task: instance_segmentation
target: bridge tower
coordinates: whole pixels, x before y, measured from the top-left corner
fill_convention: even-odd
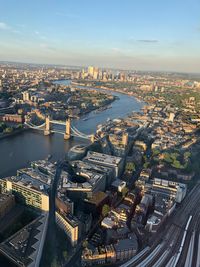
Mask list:
[[[91,142],[94,143],[95,141],[95,135],[93,133],[90,138]]]
[[[71,122],[69,117],[66,121],[66,128],[64,136],[64,139],[67,140],[71,138]]]
[[[45,120],[45,124],[44,135],[46,135],[46,136],[51,134],[51,125],[50,118],[48,115]]]

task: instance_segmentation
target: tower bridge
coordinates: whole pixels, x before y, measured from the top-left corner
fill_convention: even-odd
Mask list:
[[[37,126],[33,124],[27,120],[25,121],[25,125],[30,128],[33,129],[43,131],[45,136],[51,135],[53,133],[58,133],[64,135],[64,139],[67,140],[74,136],[77,137],[90,140],[92,143],[98,140],[95,136],[94,134],[88,135],[81,132],[74,126],[72,124],[70,118],[68,118],[65,122],[61,121],[53,120],[49,117],[46,117],[45,122],[42,124],[38,126]]]

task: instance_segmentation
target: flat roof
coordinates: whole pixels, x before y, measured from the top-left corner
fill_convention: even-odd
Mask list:
[[[136,236],[135,238],[131,238],[121,239],[115,244],[113,245],[116,251],[127,250],[131,249],[136,250],[138,249],[138,244]]]
[[[87,156],[84,158],[95,162],[103,163],[111,165],[119,165],[122,160],[122,159],[123,158],[114,156],[101,153],[90,151],[88,151]]]
[[[31,162],[31,166],[34,168],[35,167],[43,169],[50,175],[55,175],[56,169],[56,168],[55,164],[54,164],[47,160],[37,160],[39,161],[35,161]]]
[[[35,179],[31,176],[29,174],[23,173],[21,175],[17,176],[13,176],[2,179],[8,181],[9,181],[17,185],[22,186],[28,189],[30,189],[41,192],[42,193],[47,194],[48,192],[49,185],[45,184],[39,180]]]
[[[89,171],[86,169],[81,169],[80,172],[77,172],[77,176],[78,175],[84,178],[85,178],[86,181],[82,183],[72,181],[71,179],[67,178],[67,180],[65,176],[61,177],[63,178],[63,184],[62,186],[68,190],[73,189],[73,190],[77,189],[78,190],[85,189],[90,190],[95,187],[98,182],[105,177],[105,175],[100,173],[97,173],[93,171]]]
[[[38,180],[45,184],[49,186],[51,184],[52,180],[53,180],[51,176],[40,172],[41,171],[36,170],[32,168],[24,168],[26,169],[21,169],[16,172],[20,175],[23,174],[24,174],[29,176],[33,178],[34,179]]]
[[[72,227],[74,227],[78,226],[79,222],[77,218],[71,214],[70,213],[66,214],[65,212],[60,212],[56,211],[59,215],[65,219]]]
[[[83,159],[83,161],[78,160],[76,161],[72,161],[72,165],[74,168],[83,169],[96,172],[97,173],[110,174],[108,173],[112,171],[112,168],[107,166],[103,166],[97,165],[94,163]]]

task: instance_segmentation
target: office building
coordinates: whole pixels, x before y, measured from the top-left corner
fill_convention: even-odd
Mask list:
[[[24,173],[18,176],[14,176],[10,177],[0,180],[0,184],[3,192],[9,192],[13,194],[16,198],[16,202],[17,201],[23,204],[39,210],[45,211],[49,211],[49,197],[47,191],[48,187],[47,187],[39,180],[34,179],[30,176]]]
[[[88,69],[88,73],[92,78],[94,74],[94,67],[93,66],[89,66]]]
[[[77,170],[75,175],[69,176],[68,173],[67,173],[61,177],[62,180],[59,186],[58,190],[62,190],[66,192],[68,197],[74,201],[82,199],[89,197],[91,197],[93,193],[99,191],[103,191],[105,190],[106,182],[106,176],[103,174],[97,173],[93,171],[89,171],[84,169],[80,169],[82,170]]]
[[[58,224],[60,228],[62,228],[67,235],[70,241],[72,246],[74,246],[77,244],[79,235],[79,223],[77,219],[73,216],[71,214],[61,213],[57,211],[56,212],[56,223]]]
[[[86,160],[82,161],[74,161],[71,163],[74,168],[79,171],[83,169],[88,172],[92,172],[104,175],[105,177],[106,175],[106,185],[109,186],[114,178],[115,176],[115,170],[111,167],[107,167],[98,165],[95,163],[90,162]]]
[[[88,161],[96,164],[102,166],[113,168],[115,174],[115,178],[117,178],[121,173],[123,166],[123,161],[121,157],[118,157],[105,154],[91,151],[88,151],[87,155],[84,159],[84,161]]]

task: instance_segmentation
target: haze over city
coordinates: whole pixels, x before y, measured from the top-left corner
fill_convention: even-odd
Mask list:
[[[126,69],[190,72],[199,72],[200,66],[200,22],[199,18],[200,0],[176,0],[162,1],[158,0],[150,1],[146,0],[138,1],[127,0],[123,2],[119,0],[113,1],[92,1],[88,0],[83,3],[81,0],[75,1],[56,1],[42,0],[28,1],[24,0],[16,1],[1,1],[0,34],[0,60],[11,61],[72,65],[80,66],[91,65],[103,67],[110,67]]]

